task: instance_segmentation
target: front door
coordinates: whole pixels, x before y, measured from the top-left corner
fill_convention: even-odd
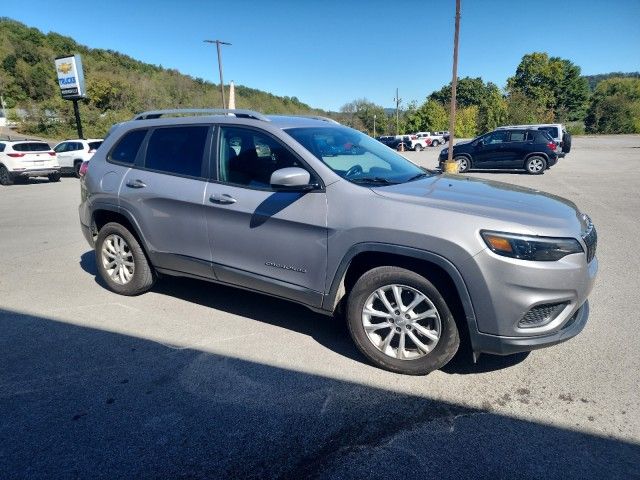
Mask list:
[[[479,169],[487,169],[500,168],[502,157],[504,156],[504,152],[503,148],[508,138],[508,131],[503,130],[499,130],[484,136],[481,142],[477,143],[474,151],[473,160],[473,167]]]
[[[207,226],[216,276],[223,281],[279,296],[295,299],[304,303],[317,306],[321,304],[326,274],[327,246],[327,205],[324,191],[296,192],[274,191],[270,186],[270,175],[277,169],[296,166],[309,170],[313,179],[315,175],[303,161],[275,137],[261,130],[235,126],[223,126],[219,128],[217,181],[209,184],[205,195]]]

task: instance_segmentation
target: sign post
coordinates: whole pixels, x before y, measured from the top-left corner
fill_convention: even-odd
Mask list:
[[[55,63],[58,81],[63,99],[69,100],[73,100],[75,118],[78,135],[80,139],[84,138],[81,121],[78,100],[82,99],[86,97],[86,90],[81,58],[79,54],[76,55],[56,58]]]

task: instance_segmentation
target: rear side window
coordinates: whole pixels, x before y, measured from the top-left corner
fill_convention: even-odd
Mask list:
[[[513,142],[521,142],[525,141],[525,132],[523,131],[513,131],[511,132],[510,141]]]
[[[119,163],[130,164],[134,163],[141,144],[148,130],[136,130],[126,133],[111,152],[108,159]]]
[[[183,127],[159,128],[154,131],[149,140],[146,153],[145,167],[151,169],[172,174],[195,177],[201,177],[206,138],[209,128],[208,126],[185,126]]]
[[[95,150],[99,148],[102,143],[101,141],[98,141],[94,142],[89,142],[89,149],[91,150]]]
[[[0,143],[0,152],[3,152],[5,148],[5,144]]]
[[[556,127],[550,126],[552,127],[540,127],[539,130],[547,132],[552,138],[559,138],[560,136],[559,132],[557,127]]]
[[[45,143],[30,142],[28,143],[21,143],[13,145],[13,150],[23,152],[32,152],[47,151],[51,150],[50,146]]]

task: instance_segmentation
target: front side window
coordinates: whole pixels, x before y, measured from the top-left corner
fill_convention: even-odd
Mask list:
[[[134,130],[127,133],[123,136],[109,155],[109,159],[116,162],[126,164],[134,164],[137,154],[144,139],[147,133],[147,130]]]
[[[401,183],[428,175],[425,171],[388,147],[366,135],[347,127],[329,127],[293,128],[285,131],[310,152],[340,176],[354,183],[375,185]]]
[[[503,143],[508,141],[508,137],[509,133],[507,130],[500,130],[494,132],[490,134],[484,139],[484,143],[488,145],[494,144],[498,144]]]
[[[55,147],[54,150],[57,153],[62,153],[67,151],[67,147],[70,145],[66,142],[63,142]]]
[[[270,181],[272,173],[278,169],[290,167],[305,167],[299,159],[288,149],[278,141],[272,137],[256,130],[239,127],[222,126],[220,134],[219,169],[219,181],[261,189],[270,188]]]
[[[172,174],[195,177],[201,177],[206,140],[209,128],[208,126],[179,126],[181,127],[158,128],[152,134],[149,140],[146,153],[145,168]]]

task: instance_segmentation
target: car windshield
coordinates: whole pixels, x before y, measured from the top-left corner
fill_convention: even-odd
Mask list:
[[[292,128],[285,131],[315,156],[340,176],[354,183],[374,185],[380,185],[402,183],[426,176],[432,175],[395,152],[391,149],[378,141],[358,131],[345,127],[332,127],[310,128]]]

